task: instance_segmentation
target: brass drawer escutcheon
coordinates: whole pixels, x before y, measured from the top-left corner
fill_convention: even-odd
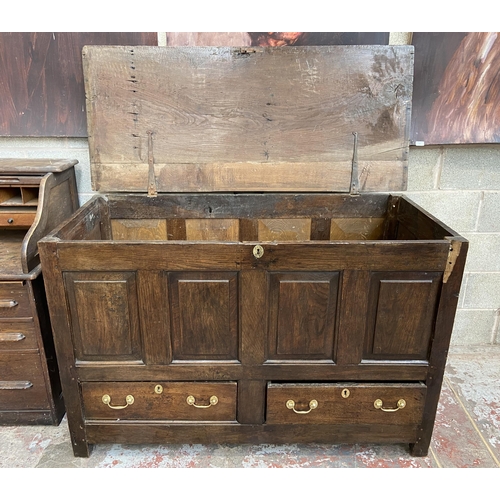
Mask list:
[[[348,398],[350,395],[350,390],[346,388],[344,388],[341,392],[341,396],[344,398]]]
[[[295,413],[300,414],[307,414],[318,407],[318,401],[313,399],[309,402],[308,407],[309,405],[309,410],[303,410],[305,411],[297,410],[295,408],[295,404],[296,404],[293,400],[289,400],[286,402],[286,406],[288,409],[292,409]]]
[[[195,404],[196,400],[194,396],[190,395],[191,396],[188,396],[186,400],[187,404],[193,406],[197,408],[208,408],[212,406],[214,406],[218,403],[218,399],[217,396],[211,396],[209,402],[210,400],[210,405],[199,405]]]
[[[125,405],[119,406],[115,406],[110,404],[111,400],[111,397],[107,394],[106,394],[102,396],[102,402],[112,409],[119,410],[127,408],[128,406],[133,404],[135,400],[133,396],[131,395],[127,395],[125,399],[125,400],[127,404]]]
[[[381,410],[385,412],[395,412],[406,407],[406,401],[403,399],[399,399],[397,403],[397,407],[395,408],[384,408],[383,405],[383,401],[380,399],[376,399],[374,402],[374,407]]]
[[[162,394],[163,392],[163,386],[159,384],[155,386],[154,391],[157,394]]]

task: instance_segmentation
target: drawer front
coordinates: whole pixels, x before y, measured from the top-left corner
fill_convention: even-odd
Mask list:
[[[6,212],[2,211],[0,214],[0,227],[8,227],[29,228],[33,223],[35,219],[36,215],[36,211],[24,212],[16,212],[12,211]]]
[[[23,284],[22,282],[4,282],[0,282],[0,318],[7,318],[28,317],[32,316],[29,298],[28,286]]]
[[[163,382],[97,382],[82,383],[82,394],[86,419],[112,419],[117,420],[140,419],[199,421],[236,421],[236,404],[237,384],[233,382],[209,383],[199,382]]]
[[[417,425],[422,419],[426,388],[424,384],[417,383],[402,384],[277,384],[268,383],[266,422],[270,424],[302,424],[306,423],[321,424],[384,424]]]
[[[15,410],[22,410],[45,409],[50,409],[40,357],[38,354],[28,354],[0,353],[0,411]]]
[[[36,336],[34,323],[32,319],[27,320],[22,320],[10,321],[0,320],[0,353],[6,351],[30,349],[38,349],[38,345]]]

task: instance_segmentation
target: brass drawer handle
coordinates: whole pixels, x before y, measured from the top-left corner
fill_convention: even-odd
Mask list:
[[[0,334],[0,342],[4,341],[9,342],[16,342],[24,340],[26,338],[24,334],[20,333],[2,333],[4,334]]]
[[[102,402],[112,409],[119,410],[127,408],[128,406],[133,404],[135,400],[133,396],[131,395],[127,395],[125,399],[127,404],[125,405],[119,406],[115,406],[110,404],[111,400],[111,397],[107,394],[106,394],[102,396]]]
[[[18,302],[14,300],[0,300],[0,308],[12,308],[17,306],[18,304]]]
[[[317,400],[312,399],[309,403],[309,410],[304,411],[296,410],[295,407],[295,403],[293,400],[289,400],[286,402],[286,406],[288,409],[292,409],[295,413],[300,414],[307,414],[318,407],[318,404]]]
[[[29,381],[0,381],[0,390],[22,390],[31,388],[34,385]]]
[[[188,396],[186,400],[187,404],[193,406],[197,408],[209,408],[210,406],[214,406],[218,403],[218,399],[217,396],[211,396],[209,402],[211,403],[208,405],[199,405],[195,404],[196,400],[194,396],[190,395],[191,396]]]
[[[385,412],[395,412],[406,407],[406,401],[403,399],[399,399],[397,403],[397,407],[395,408],[385,408],[383,407],[383,403],[381,399],[376,399],[374,402],[374,407],[381,410]]]

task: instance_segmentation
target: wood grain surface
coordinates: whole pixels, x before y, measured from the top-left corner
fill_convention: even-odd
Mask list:
[[[83,49],[93,186],[98,191],[146,191],[150,172],[154,171],[156,190],[160,192],[207,191],[349,191],[355,131],[358,135],[358,165],[361,189],[373,191],[405,189],[408,146],[407,128],[412,94],[413,49],[408,46],[343,46],[259,48],[201,47],[94,47]]]

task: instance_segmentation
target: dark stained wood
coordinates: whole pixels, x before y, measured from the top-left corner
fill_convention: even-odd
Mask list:
[[[348,424],[328,425],[278,425],[250,425],[205,423],[201,425],[177,424],[168,424],[153,422],[146,425],[142,422],[113,423],[102,421],[88,421],[87,428],[88,443],[158,444],[166,442],[170,443],[237,444],[258,444],[262,443],[279,444],[301,443],[348,444],[365,443],[400,444],[413,441],[417,433],[417,425]],[[76,456],[89,456],[82,453]]]
[[[235,382],[198,383],[194,382],[173,382],[160,380],[153,382],[128,382],[124,383],[114,382],[89,382],[82,384],[82,396],[86,411],[86,419],[130,420],[141,419],[199,421],[236,421],[236,401],[237,387]],[[105,394],[110,396],[109,405],[126,408],[111,408],[101,400]],[[206,408],[198,408],[193,405],[188,404],[187,399],[190,395],[195,398],[194,404],[198,406],[206,406]],[[127,405],[126,399],[127,395],[132,395],[134,399],[133,403]],[[217,399],[216,404],[211,404],[210,400],[214,395]],[[161,393],[156,389],[159,384]]]
[[[427,359],[435,318],[435,313],[437,306],[437,296],[441,285],[442,273],[390,273],[372,273],[367,316],[367,331],[364,358],[377,359]]]
[[[333,360],[333,348],[335,340],[335,324],[339,277],[339,273],[272,273],[269,277],[270,285],[268,310],[269,318],[269,338],[268,359],[290,359],[299,360],[328,359]]]
[[[238,321],[238,282],[236,273],[172,273],[169,278],[170,290],[170,312],[172,320],[172,331],[173,360],[220,359],[238,359],[239,334]]]
[[[165,273],[161,271],[139,271],[137,274],[137,286],[138,308],[140,320],[140,326],[142,342],[144,349],[143,357],[146,364],[151,365],[171,363],[172,357],[170,312],[168,305],[169,303],[167,280]]]
[[[259,268],[271,271],[283,271],[292,269],[299,271],[322,271],[326,268],[342,269],[354,266],[361,270],[386,270],[395,271],[407,269],[411,260],[415,271],[444,271],[449,247],[448,241],[424,242],[353,241],[347,244],[341,242],[263,243],[264,255],[258,260],[253,255],[254,243],[178,242],[118,242],[81,240],[77,242],[71,241],[61,241],[58,246],[59,262],[63,270],[83,271],[90,268],[100,271],[136,270],[138,268],[146,270],[164,269],[174,271],[228,271]],[[95,259],[97,252],[101,258]],[[143,258],[138,260],[139,253]]]
[[[282,217],[298,218],[313,217],[325,219],[347,217],[383,217],[387,209],[388,195],[377,193],[364,194],[356,197],[340,194],[281,194],[277,196],[271,193],[257,194],[160,194],[156,197],[133,194],[127,195],[111,194],[107,197],[112,219],[135,219],[172,217],[181,219],[198,218],[234,218],[267,219],[275,217],[277,213]]]
[[[156,189],[160,192],[273,191],[350,191],[351,171],[354,144],[353,131],[358,133],[358,159],[361,190],[378,191],[405,189],[408,147],[407,122],[411,105],[413,50],[410,46],[321,46],[242,49],[227,47],[87,47],[83,50],[93,187],[99,191],[146,192],[149,179],[148,151],[153,150]]]
[[[34,136],[87,137],[83,75],[81,52],[84,45],[99,44],[157,45],[157,33],[128,33],[110,32],[106,33],[44,32],[0,32],[0,86],[3,90],[0,96],[0,135],[15,136]]]
[[[163,365],[143,365],[130,362],[112,366],[97,362],[75,362],[78,379],[82,381],[138,381],[164,379],[179,381],[192,380],[280,380],[293,381],[302,380],[313,381],[323,380],[336,381],[340,380],[363,381],[391,380],[404,381],[425,380],[430,363],[423,361],[405,360],[388,363],[372,362],[366,362],[341,366],[329,361],[309,361],[295,360],[291,363],[281,362],[266,362],[247,364],[243,359],[247,356],[242,356],[242,363],[220,361],[216,363],[212,360],[194,362],[190,360]]]
[[[442,285],[436,320],[435,333],[431,348],[429,359],[429,370],[426,381],[428,389],[428,396],[425,403],[423,421],[419,431],[417,440],[411,446],[411,451],[414,456],[424,456],[428,453],[442,384],[457,305],[468,249],[468,241],[461,237],[454,237],[453,240],[461,242],[459,254],[452,272],[447,282]]]
[[[397,216],[399,227],[403,226],[413,235],[415,239],[427,240],[436,239],[442,239],[448,236],[456,236],[458,234],[406,197],[402,196],[399,203]],[[400,236],[398,231],[398,239],[403,239]]]
[[[416,425],[421,421],[425,397],[426,388],[424,384],[348,384],[271,384],[268,387],[267,395],[266,422],[270,424],[348,424],[354,422],[361,424],[376,424],[397,425],[411,424]],[[394,412],[386,412],[375,408],[374,403],[377,399],[381,399],[385,409],[395,409],[399,400],[404,399],[406,406]],[[285,403],[290,400],[294,402],[294,406],[291,410]],[[346,388],[349,392],[348,397],[343,397],[342,393]],[[315,401],[317,405],[314,409],[310,405],[311,401]]]
[[[265,420],[265,414],[266,382],[263,380],[240,380],[238,383],[238,398],[237,421],[242,424],[262,424]]]
[[[310,240],[330,240],[331,224],[330,219],[320,218],[311,218],[311,225]]]
[[[186,221],[182,219],[167,219],[167,240],[186,240]]]
[[[71,337],[66,333],[72,330],[69,312],[66,307],[66,296],[63,277],[57,262],[57,252],[54,238],[49,238],[45,244],[40,246],[40,255],[42,262],[45,262],[45,284],[47,301],[50,311],[50,317],[52,325],[61,381],[64,397],[71,441],[75,456],[88,456],[90,451],[87,441],[82,410],[79,385],[76,375],[74,353]]]
[[[359,271],[351,269],[347,269],[342,272],[341,305],[339,319],[338,340],[335,360],[341,366],[361,363],[363,355],[363,343],[366,326],[368,306],[368,298],[370,279],[370,273],[366,271]]]
[[[132,360],[141,361],[143,356],[140,331],[136,279],[135,273],[129,272],[101,273],[90,272],[86,273],[66,273],[64,277],[73,329],[73,337],[76,359],[83,360],[119,361]]]

